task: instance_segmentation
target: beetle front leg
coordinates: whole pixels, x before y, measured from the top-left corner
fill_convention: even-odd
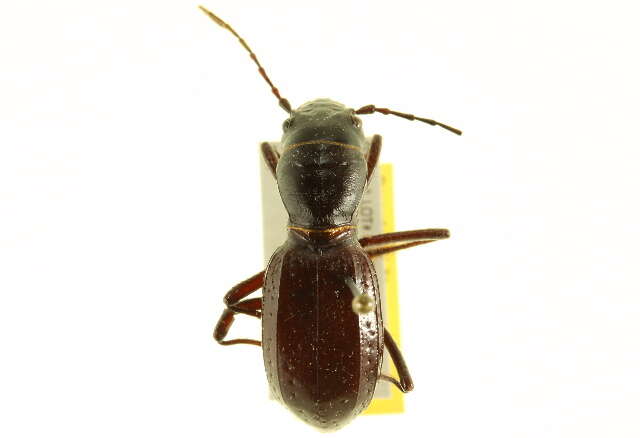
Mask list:
[[[276,178],[276,172],[277,164],[279,160],[279,155],[275,149],[271,144],[267,142],[263,142],[261,145],[261,149],[262,155],[264,159],[274,178]]]
[[[261,342],[256,340],[248,339],[242,339],[224,340],[234,320],[235,314],[241,313],[259,318],[261,317],[261,298],[257,298],[242,300],[250,294],[263,286],[265,272],[262,271],[233,287],[224,297],[224,302],[227,307],[223,312],[214,330],[214,339],[222,345],[247,344],[260,346]]]
[[[384,341],[393,363],[397,371],[400,380],[399,381],[392,377],[385,375],[380,375],[380,380],[388,381],[392,383],[404,393],[406,393],[414,389],[414,385],[410,374],[401,352],[387,329],[384,329]]]
[[[376,134],[373,137],[370,148],[367,155],[367,182],[369,181],[378,161],[381,148],[381,144],[382,140],[381,136]]]

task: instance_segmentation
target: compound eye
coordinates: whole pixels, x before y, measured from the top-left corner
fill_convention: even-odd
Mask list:
[[[291,118],[289,118],[284,121],[282,126],[283,130],[284,131],[288,131],[286,130],[290,129],[293,124],[293,119]]]
[[[351,116],[352,123],[355,128],[361,128],[362,124],[362,123],[361,119],[354,115]]]

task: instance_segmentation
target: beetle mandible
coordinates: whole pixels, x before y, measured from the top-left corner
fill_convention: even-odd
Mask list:
[[[284,110],[289,114],[283,125],[280,154],[268,141],[261,144],[262,155],[276,180],[281,197],[289,216],[287,240],[272,256],[265,270],[234,286],[224,297],[225,309],[214,330],[214,339],[222,345],[247,344],[262,346],[265,369],[272,394],[303,420],[320,429],[330,430],[342,427],[370,405],[377,382],[382,379],[393,383],[401,392],[413,390],[413,382],[402,355],[392,337],[383,325],[377,278],[371,259],[384,254],[450,237],[447,229],[427,229],[390,233],[357,239],[355,223],[358,206],[377,162],[381,147],[381,136],[373,136],[369,149],[358,116],[376,112],[439,126],[459,135],[461,131],[433,120],[370,105],[355,110],[328,99],[315,99],[295,109],[281,95],[248,45],[232,27],[201,5],[201,10],[219,25],[232,33],[247,51]],[[247,339],[225,339],[237,313],[262,318],[262,341]],[[384,346],[388,349],[399,379],[381,373]],[[263,288],[263,297],[246,298],[259,288]]]

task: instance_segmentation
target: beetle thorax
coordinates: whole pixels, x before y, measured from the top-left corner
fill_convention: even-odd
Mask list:
[[[351,223],[361,199],[366,181],[367,168],[363,153],[364,137],[358,120],[353,111],[336,102],[326,99],[319,99],[303,105],[292,113],[290,118],[285,122],[282,143],[284,149],[277,168],[277,178],[281,197],[290,217],[291,224],[311,228],[324,228]]]

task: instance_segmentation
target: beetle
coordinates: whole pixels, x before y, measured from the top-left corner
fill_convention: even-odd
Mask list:
[[[280,153],[268,142],[261,143],[261,152],[270,171],[276,179],[281,197],[289,216],[287,240],[273,254],[265,270],[234,286],[224,297],[225,308],[214,330],[214,340],[223,345],[247,344],[262,346],[265,369],[271,393],[301,419],[320,429],[334,430],[343,426],[365,409],[371,401],[377,382],[382,379],[391,382],[402,392],[412,391],[413,382],[406,364],[395,342],[383,324],[378,282],[371,258],[398,250],[449,238],[447,229],[427,229],[390,233],[357,239],[355,222],[358,206],[377,162],[381,148],[381,136],[374,135],[369,147],[358,115],[377,113],[393,115],[442,127],[460,136],[461,131],[433,120],[370,105],[354,109],[329,99],[315,99],[295,109],[281,95],[248,45],[232,27],[201,5],[201,10],[219,25],[232,33],[247,51],[288,117],[284,122]],[[225,339],[238,313],[262,319],[262,339]],[[386,347],[399,375],[397,379],[381,373],[383,352]],[[247,298],[251,293],[263,288],[263,297]]]

